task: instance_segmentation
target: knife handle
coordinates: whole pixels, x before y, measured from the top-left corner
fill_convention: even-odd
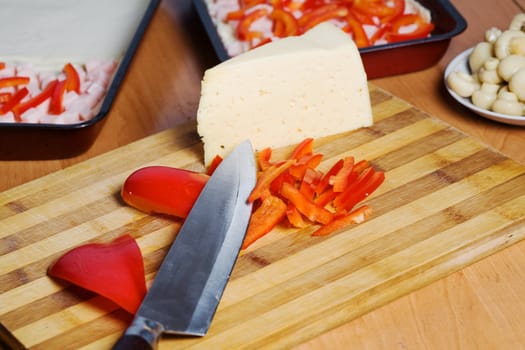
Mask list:
[[[130,349],[135,350],[153,350],[157,348],[158,340],[165,328],[159,323],[145,318],[141,316],[137,316],[133,321],[126,331],[112,348],[114,350],[126,350]]]

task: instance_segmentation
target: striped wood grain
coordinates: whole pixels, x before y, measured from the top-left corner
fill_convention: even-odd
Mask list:
[[[368,159],[386,172],[386,182],[368,201],[375,213],[369,220],[344,232],[320,238],[309,237],[310,230],[276,229],[241,254],[208,335],[202,338],[164,337],[159,348],[251,348],[287,348],[305,341],[520,240],[525,234],[525,167],[485,147],[471,138],[415,109],[403,101],[371,86],[375,123],[372,127],[317,140],[314,148],[326,156],[322,166],[326,168],[345,155]],[[3,329],[0,333],[11,332],[22,347],[38,349],[109,349],[132,317],[102,297],[46,277],[46,267],[67,250],[84,243],[109,240],[128,232],[137,239],[144,256],[147,278],[150,282],[182,222],[172,218],[146,215],[124,205],[119,196],[120,185],[133,170],[147,165],[158,164],[202,170],[202,148],[193,123],[179,128],[166,131],[0,194],[0,319]],[[289,147],[276,152],[276,157],[289,151]]]

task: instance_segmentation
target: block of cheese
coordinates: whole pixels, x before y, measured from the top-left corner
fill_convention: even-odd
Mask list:
[[[204,75],[201,88],[201,95],[197,114],[198,132],[204,144],[204,160],[206,165],[218,154],[223,156],[243,140],[249,139],[256,151],[266,147],[280,147],[297,143],[308,137],[318,138],[372,125],[372,114],[366,74],[357,48],[349,35],[332,24],[322,23],[301,36],[285,38],[248,51],[207,70]]]

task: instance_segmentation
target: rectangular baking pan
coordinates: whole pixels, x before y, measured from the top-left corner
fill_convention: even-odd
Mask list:
[[[99,111],[94,117],[81,123],[66,125],[22,123],[0,123],[0,160],[26,160],[61,159],[73,157],[83,153],[92,146],[105,122],[105,120],[138,46],[149,23],[158,5],[161,0],[150,0],[123,56],[118,59],[118,67],[110,84]]]
[[[427,38],[374,46],[359,49],[368,79],[372,79],[401,74],[422,70],[435,64],[439,61],[446,51],[452,38],[465,30],[468,23],[448,0],[418,0],[418,2],[430,11],[435,28],[431,35]],[[204,0],[193,0],[194,6],[209,37],[218,58],[222,61],[229,59],[230,57],[226,50],[211,18]]]

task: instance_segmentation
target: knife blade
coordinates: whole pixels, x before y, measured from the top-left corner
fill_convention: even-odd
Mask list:
[[[206,334],[240,250],[250,218],[251,206],[246,200],[255,185],[256,177],[255,163],[251,144],[246,141],[236,147],[221,163],[211,176],[184,222],[174,242],[170,248],[151,286],[131,324],[112,349],[155,349],[162,333],[167,333],[196,336],[202,336]]]

